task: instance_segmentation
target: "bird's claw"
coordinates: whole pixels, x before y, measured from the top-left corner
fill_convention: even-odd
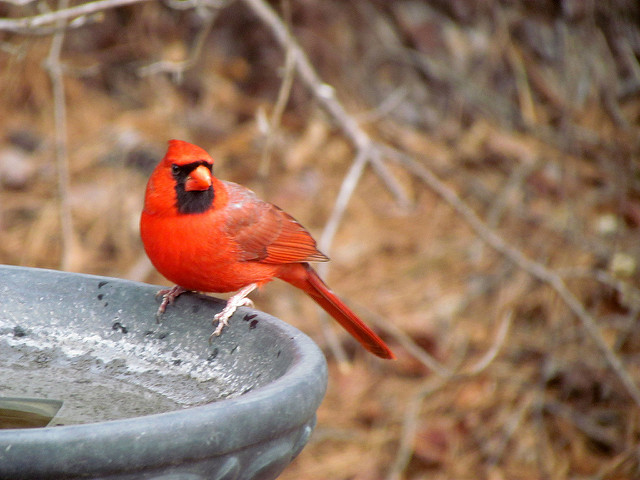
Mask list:
[[[160,305],[156,313],[156,318],[159,323],[160,318],[165,311],[167,306],[174,303],[176,298],[187,290],[177,285],[169,289],[165,289],[159,290],[156,294],[156,298],[162,295],[162,300]]]
[[[251,308],[255,308],[255,305],[253,301],[249,298],[244,298],[241,304],[237,306],[245,306]]]
[[[213,323],[218,322],[217,326],[213,332],[210,337],[210,341],[212,341],[214,336],[220,336],[221,333],[224,327],[229,325],[228,321],[233,312],[227,315],[222,315],[224,312],[224,310],[218,314],[214,316]]]
[[[217,321],[217,326],[209,338],[210,344],[215,336],[220,336],[224,327],[229,325],[229,320],[233,314],[234,314],[238,307],[245,306],[253,307],[254,305],[253,301],[246,297],[257,285],[252,284],[242,289],[235,295],[229,298],[223,310],[214,316],[212,323],[215,324]]]

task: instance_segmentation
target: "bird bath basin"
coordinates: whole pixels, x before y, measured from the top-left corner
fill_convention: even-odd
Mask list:
[[[222,301],[196,294],[182,294],[157,324],[154,315],[158,305],[154,296],[158,287],[118,279],[20,267],[0,266],[0,397],[37,398],[44,402],[62,401],[62,406],[47,428],[0,428],[0,478],[64,479],[69,478],[190,480],[207,479],[274,479],[304,447],[315,423],[315,412],[325,392],[327,379],[326,362],[316,345],[301,332],[271,316],[252,309],[240,308],[230,320],[230,326],[210,344],[211,319],[223,306]]]

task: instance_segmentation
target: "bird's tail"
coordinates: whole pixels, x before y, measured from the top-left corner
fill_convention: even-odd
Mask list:
[[[301,289],[306,293],[344,328],[368,351],[382,358],[389,359],[395,358],[394,354],[380,337],[375,333],[333,293],[308,263],[300,263],[294,268],[288,268],[285,274],[279,275],[281,279]]]

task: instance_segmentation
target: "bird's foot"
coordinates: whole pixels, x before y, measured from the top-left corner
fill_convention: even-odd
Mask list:
[[[165,311],[167,306],[174,303],[176,298],[183,293],[189,291],[181,287],[177,285],[169,289],[164,289],[160,290],[156,293],[156,297],[162,296],[162,301],[160,305],[156,314],[156,318],[158,322],[160,318]]]
[[[214,336],[219,336],[221,333],[224,327],[229,325],[228,321],[235,312],[238,307],[245,306],[253,307],[254,305],[252,300],[246,297],[258,286],[255,284],[251,284],[245,287],[244,287],[226,301],[227,303],[221,312],[215,315],[212,324],[217,322],[217,326],[209,339],[210,343]]]

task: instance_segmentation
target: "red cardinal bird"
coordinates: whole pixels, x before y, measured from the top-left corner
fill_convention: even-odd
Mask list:
[[[251,291],[275,278],[279,278],[304,291],[368,350],[379,357],[390,359],[395,357],[384,342],[351,311],[324,283],[308,262],[329,260],[316,247],[316,241],[295,219],[274,205],[261,200],[250,190],[235,183],[220,180],[212,175],[213,160],[203,149],[183,141],[171,140],[166,155],[153,172],[146,188],[145,201],[140,224],[142,241],[147,254],[159,272],[177,285],[171,289],[158,292],[164,297],[157,314],[163,313],[167,305],[173,302],[178,295],[188,290],[219,293],[237,291],[228,301],[224,309],[213,318],[218,324],[214,334],[219,335],[236,308],[251,303],[246,297]]]

